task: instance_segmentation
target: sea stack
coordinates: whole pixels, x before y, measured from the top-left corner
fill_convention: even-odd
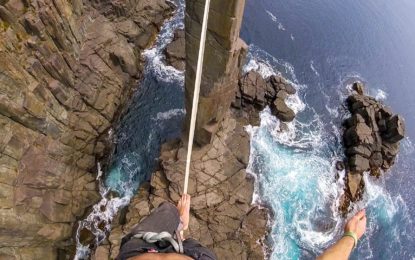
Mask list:
[[[351,115],[344,123],[344,141],[346,160],[346,168],[347,172],[346,181],[346,190],[347,198],[345,203],[341,206],[344,213],[347,209],[351,201],[356,201],[361,199],[364,186],[363,174],[367,172],[373,176],[378,177],[392,166],[399,151],[399,143],[405,136],[405,123],[403,118],[399,115],[395,115],[390,108],[373,98],[364,94],[364,84],[357,82],[352,85],[354,93],[347,98],[346,103]]]

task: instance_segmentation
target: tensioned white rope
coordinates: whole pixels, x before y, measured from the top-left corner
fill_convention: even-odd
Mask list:
[[[196,75],[195,82],[195,86],[193,96],[193,100],[191,118],[189,131],[189,135],[187,153],[186,165],[184,186],[183,193],[187,194],[188,190],[188,186],[190,171],[190,167],[194,136],[197,114],[199,98],[200,89],[202,72],[206,37],[208,21],[210,4],[210,0],[206,0],[204,13],[200,41],[198,58]]]

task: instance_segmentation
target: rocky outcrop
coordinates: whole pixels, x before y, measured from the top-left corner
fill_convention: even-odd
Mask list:
[[[98,200],[94,169],[98,158],[102,157],[107,146],[106,135],[129,97],[131,92],[138,84],[141,69],[140,52],[153,41],[162,22],[172,12],[172,7],[165,0],[149,1],[107,1],[103,2],[47,0],[24,1],[20,0],[2,0],[0,4],[0,125],[1,133],[0,144],[0,258],[15,259],[56,259],[57,249],[69,245],[73,222],[83,214],[86,208]]]
[[[346,182],[348,198],[343,206],[343,211],[347,210],[350,201],[360,200],[364,185],[362,176],[364,172],[370,172],[371,175],[379,177],[382,172],[388,170],[394,163],[399,150],[399,141],[403,139],[405,135],[405,127],[404,120],[401,116],[393,114],[390,108],[385,106],[371,97],[364,95],[364,86],[360,83],[356,83],[352,86],[355,93],[347,98],[346,102],[351,115],[344,123],[345,127],[344,136],[345,153],[347,157],[346,168],[348,172]]]
[[[256,119],[255,121],[259,121],[258,112],[267,106],[270,106],[272,113],[283,122],[289,122],[293,120],[295,116],[295,114],[293,110],[287,106],[285,100],[288,96],[296,93],[296,89],[283,78],[284,77],[274,75],[266,79],[265,79],[258,73],[254,71],[250,71],[244,75],[239,79],[239,88],[237,88],[234,100],[232,103],[232,107],[245,110],[252,117]]]
[[[197,119],[196,126],[195,142],[202,146],[211,143],[212,140],[233,99],[239,76],[240,69],[243,63],[247,48],[246,44],[239,38],[239,34],[243,16],[245,0],[230,0],[226,1],[216,0],[212,0],[210,10],[206,45],[204,59],[202,80],[198,111],[200,111]],[[185,21],[186,43],[186,71],[185,78],[186,111],[191,111],[198,53],[200,38],[202,20],[205,1],[186,1],[186,17]],[[190,113],[187,113],[185,127],[189,127],[190,117]]]

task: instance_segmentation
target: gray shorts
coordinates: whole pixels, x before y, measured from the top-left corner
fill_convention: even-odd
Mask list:
[[[176,252],[171,244],[164,242],[149,243],[141,239],[133,237],[136,234],[142,232],[153,232],[160,233],[166,231],[170,233],[173,237],[180,223],[180,218],[178,210],[172,203],[164,202],[147,217],[134,227],[129,234],[126,235],[122,240],[119,254],[116,259],[119,260],[125,260],[131,257],[150,252],[169,253],[176,253]],[[215,260],[217,259],[214,253],[193,239],[187,239],[183,241],[184,255],[188,256],[194,259],[207,260]]]

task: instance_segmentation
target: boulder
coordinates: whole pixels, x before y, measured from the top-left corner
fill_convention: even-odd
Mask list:
[[[371,149],[363,145],[359,145],[357,146],[353,146],[347,149],[346,151],[346,155],[351,156],[355,155],[357,154],[362,156],[366,158],[370,158],[371,154],[372,154]]]
[[[366,144],[371,145],[374,141],[374,140],[372,136],[372,129],[365,123],[358,123],[358,124],[346,130],[345,134],[344,135],[344,141],[346,145],[346,147],[348,147],[361,144]]]
[[[274,115],[282,121],[285,122],[290,122],[294,120],[295,116],[295,114],[293,110],[286,105],[285,101],[281,98],[277,98],[273,103],[271,107],[273,115]]]
[[[383,138],[387,141],[391,143],[395,143],[400,141],[401,140],[405,137],[405,125],[404,121],[402,117],[398,115],[396,115],[392,117],[387,121],[387,128],[385,132],[383,134]]]
[[[255,100],[260,100],[260,102],[264,102],[265,100],[265,95],[266,83],[265,81],[260,74],[254,71],[249,71],[245,76],[244,75],[240,81],[240,88],[242,96],[245,100],[253,104]]]
[[[297,90],[290,84],[285,84],[285,90],[289,95],[293,95],[296,94]]]
[[[349,160],[349,166],[352,171],[360,173],[367,171],[371,168],[370,167],[369,159],[362,156],[358,154],[351,156]]]

